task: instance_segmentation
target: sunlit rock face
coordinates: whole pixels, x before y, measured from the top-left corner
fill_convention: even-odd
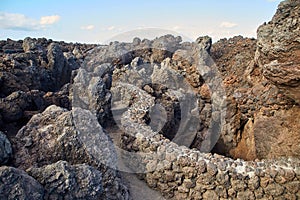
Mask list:
[[[270,22],[259,27],[257,32],[258,34],[258,45],[256,61],[262,69],[265,77],[269,80],[288,96],[298,103],[300,103],[300,31],[300,3],[296,0],[286,0],[280,4],[276,13]]]

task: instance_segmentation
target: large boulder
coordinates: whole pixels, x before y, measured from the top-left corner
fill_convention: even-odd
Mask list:
[[[25,200],[35,199],[38,200],[43,200],[44,198],[44,189],[40,183],[30,176],[23,171],[12,167],[11,167],[4,166],[0,167],[0,199],[5,199],[12,200],[16,199]]]
[[[39,168],[63,160],[73,165],[78,164],[88,164],[97,168],[103,175],[103,191],[105,198],[112,199],[116,199],[120,198],[129,199],[128,189],[123,183],[116,169],[115,162],[115,153],[111,142],[101,126],[98,124],[96,116],[89,112],[79,108],[75,108],[71,111],[52,105],[42,113],[34,115],[26,125],[18,133],[15,138],[13,143],[14,151],[14,156],[13,161],[14,165],[22,169],[27,169],[32,167]]]
[[[42,184],[45,189],[45,199],[86,199],[95,200],[103,198],[102,173],[94,168],[87,165],[71,165],[64,161],[59,161],[59,162],[49,165],[44,166],[40,168],[30,168],[27,172]]]

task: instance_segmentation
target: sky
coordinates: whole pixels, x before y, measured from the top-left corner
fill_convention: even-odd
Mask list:
[[[59,41],[103,44],[113,40],[131,40],[135,36],[151,39],[153,37],[168,33],[182,36],[188,40],[194,40],[200,36],[207,35],[211,36],[215,42],[222,38],[228,38],[237,35],[241,35],[247,37],[256,37],[256,31],[258,26],[270,20],[275,13],[280,0],[146,0],[54,0],[0,0],[0,40],[5,40],[8,38],[16,40],[31,37],[39,38],[43,37]]]

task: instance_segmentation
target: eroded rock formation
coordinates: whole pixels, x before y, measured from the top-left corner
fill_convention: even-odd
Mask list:
[[[257,40],[239,36],[229,39],[223,39],[213,44],[209,36],[200,37],[194,42],[182,42],[181,38],[168,35],[151,40],[135,38],[132,43],[113,42],[108,45],[69,44],[45,39],[26,38],[22,41],[0,41],[0,132],[0,166],[0,190],[0,197],[6,199],[22,198],[26,196],[36,199],[55,199],[61,197],[68,199],[130,199],[130,184],[124,182],[118,170],[140,173],[139,177],[168,199],[300,199],[300,131],[300,112],[299,101],[300,77],[299,14],[300,4],[298,0],[286,0],[281,3],[273,19],[259,27]],[[211,151],[222,155],[207,153]]]

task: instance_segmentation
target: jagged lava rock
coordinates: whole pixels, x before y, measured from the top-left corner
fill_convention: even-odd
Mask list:
[[[257,32],[258,44],[257,42],[258,48],[256,54],[256,61],[263,70],[264,76],[279,88],[287,95],[293,99],[298,103],[300,103],[300,35],[300,4],[299,0],[287,0],[280,3],[276,13],[271,21],[259,27]]]
[[[59,162],[49,165],[44,166],[40,168],[31,168],[27,170],[29,174],[42,184],[45,189],[45,199],[90,199],[92,200],[103,199],[102,174],[101,172],[90,166],[86,165],[71,165],[64,161],[59,161]]]
[[[33,167],[37,168],[54,163],[61,160],[67,161],[71,164],[88,164],[97,168],[99,171],[103,173],[103,187],[105,188],[104,193],[105,198],[116,199],[121,197],[125,199],[129,199],[128,189],[122,182],[122,181],[115,169],[108,168],[113,165],[106,165],[105,161],[114,157],[113,152],[107,145],[107,137],[101,127],[95,131],[93,124],[89,123],[93,120],[97,121],[96,116],[87,115],[83,112],[73,112],[53,105],[50,106],[42,113],[34,115],[26,125],[18,133],[13,141],[14,154],[13,161],[14,165],[22,169],[27,169]],[[83,131],[88,130],[89,135],[84,135]],[[76,120],[78,124],[74,124],[74,118],[80,118]],[[92,152],[95,148],[96,152]]]

